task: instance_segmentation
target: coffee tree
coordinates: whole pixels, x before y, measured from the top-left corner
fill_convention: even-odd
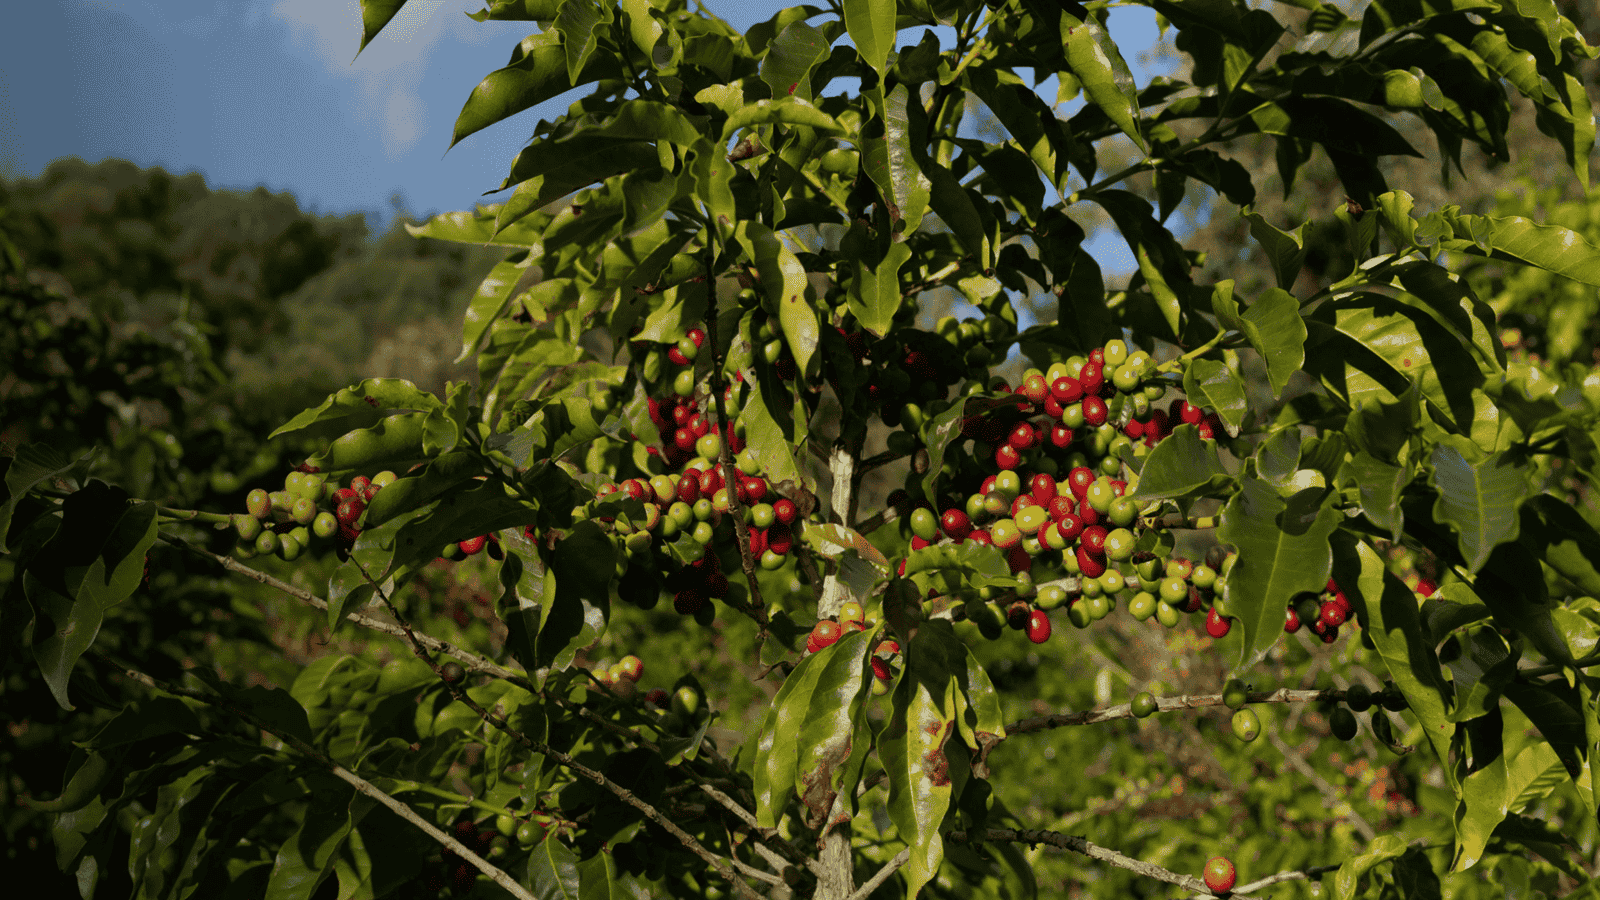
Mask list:
[[[73,750],[60,794],[28,803],[52,816],[54,853],[87,898],[110,869],[125,866],[139,896],[807,896],[1032,896],[1041,845],[1082,854],[1102,874],[1080,894],[1201,895],[1502,896],[1474,871],[1537,854],[1541,890],[1588,885],[1596,843],[1597,640],[1600,548],[1591,497],[1600,375],[1570,348],[1559,364],[1507,350],[1493,310],[1460,273],[1487,263],[1600,286],[1600,250],[1564,226],[1418,205],[1386,182],[1384,158],[1434,152],[1446,177],[1465,151],[1504,159],[1513,105],[1530,104],[1585,190],[1596,125],[1583,82],[1595,52],[1549,1],[1374,0],[1356,15],[1308,0],[1259,9],[1226,0],[1149,0],[1188,64],[1138,90],[1097,3],[864,0],[791,8],[743,33],[676,0],[495,0],[474,17],[539,23],[465,101],[454,142],[577,87],[584,93],[514,158],[500,204],[434,218],[415,234],[507,251],[467,306],[463,352],[480,376],[436,396],[399,379],[366,379],[293,418],[272,436],[309,456],[233,510],[179,510],[136,498],[44,445],[21,446],[5,468],[6,615],[59,705],[113,709]],[[1059,735],[1094,749],[1217,707],[1230,716],[1233,746],[1216,749],[1244,771],[1276,709],[1315,709],[1329,735],[1403,753],[1435,812],[1313,852],[1241,833],[1105,839],[1090,816],[1071,835],[1002,802],[1096,775],[1092,767],[1020,784],[1008,749]],[[325,613],[328,631],[370,630],[390,661],[332,651],[273,689],[212,665],[151,673],[136,635],[108,637],[119,603],[161,604],[159,591],[138,592],[152,554],[264,582]],[[1223,690],[1147,689],[1014,719],[999,655],[1064,644],[1091,653],[1113,616],[1127,633],[1188,635],[1190,651],[1226,659]],[[1289,190],[1313,153],[1332,160],[1345,194],[1321,199],[1356,265],[1327,284],[1301,280],[1307,222],[1272,222],[1251,210],[1258,189]],[[1218,216],[1241,216],[1278,282],[1253,297],[1191,274],[1212,248],[1187,246],[1163,222],[1193,193]],[[453,565],[489,573],[497,632],[475,647],[431,635],[417,588]],[[688,652],[722,659],[720,682],[646,671],[637,654],[601,659],[640,607]],[[1343,687],[1256,689],[1262,666],[1283,663],[1286,644],[1341,653]],[[1138,270],[1112,287],[1084,246],[1086,221],[1120,231]],[[1229,145],[1258,135],[1277,143],[1277,172],[1247,171]],[[720,698],[744,690],[761,698],[745,733],[718,726]],[[404,3],[362,0],[364,46]],[[1331,787],[1306,764],[1280,776]]]

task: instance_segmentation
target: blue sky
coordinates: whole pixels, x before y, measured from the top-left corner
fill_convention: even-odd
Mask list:
[[[53,159],[76,155],[92,162],[114,156],[179,172],[200,171],[213,186],[293,192],[303,207],[326,213],[367,212],[379,226],[390,217],[390,197],[400,195],[413,216],[469,207],[498,184],[535,122],[558,114],[571,100],[560,98],[465,140],[445,154],[455,116],[477,80],[506,60],[531,23],[471,21],[464,13],[483,8],[482,0],[412,0],[360,57],[358,0],[50,0],[12,4],[0,33],[0,175],[36,175]],[[1153,12],[1135,8],[1114,10],[1110,27],[1142,84],[1149,77],[1138,59],[1156,37]],[[742,30],[792,3],[772,0],[705,0],[706,7]],[[1107,267],[1122,268],[1113,258],[1121,241],[1094,242]],[[907,31],[900,43],[915,42],[919,33]]]

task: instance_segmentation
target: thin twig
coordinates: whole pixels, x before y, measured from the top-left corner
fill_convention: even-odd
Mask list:
[[[1087,725],[1133,717],[1130,703],[1071,713],[1062,713],[1024,719],[1006,726],[1006,736],[1061,727]],[[1301,690],[1281,689],[1273,692],[1251,692],[1247,695],[1249,703],[1302,703],[1320,701],[1342,701],[1346,691],[1339,689],[1317,690]],[[1156,698],[1158,711],[1200,708],[1223,705],[1222,694],[1186,695]]]
[[[850,900],[865,900],[881,885],[909,860],[910,849],[906,848],[900,851],[897,855],[887,862],[867,881],[862,884],[850,898]]]
[[[1279,883],[1296,880],[1310,880],[1329,872],[1336,871],[1341,867],[1337,864],[1311,867],[1301,870],[1286,870],[1236,887],[1231,896],[1245,895]],[[1204,900],[1217,896],[1208,891],[1201,894],[1196,894],[1184,900]]]
[[[987,841],[998,841],[1022,843],[1033,845],[1044,844],[1073,851],[1147,877],[1170,883],[1205,896],[1214,896],[1198,878],[1178,874],[1158,865],[1129,857],[1115,851],[1096,845],[1084,838],[1051,831],[1000,829],[991,828],[972,836],[965,830],[957,830],[946,833],[944,838],[961,843]],[[1231,896],[1243,896],[1243,892],[1236,890]]]
[[[311,759],[351,786],[357,791],[383,805],[474,866],[519,900],[535,900],[533,895],[503,871],[381,789],[335,762],[296,736],[275,730],[247,711],[234,706],[223,698],[198,691],[162,683],[140,671],[118,665],[124,676],[157,690],[197,700],[226,710],[263,732],[272,735],[302,755]]]

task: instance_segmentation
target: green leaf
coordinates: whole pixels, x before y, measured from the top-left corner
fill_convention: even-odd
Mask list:
[[[1212,308],[1223,327],[1240,331],[1267,364],[1269,380],[1276,398],[1280,395],[1293,374],[1303,369],[1305,360],[1304,346],[1307,330],[1299,311],[1299,301],[1286,291],[1278,288],[1268,289],[1241,315],[1232,294],[1232,280],[1227,280],[1213,285]]]
[[[398,515],[427,505],[446,493],[483,473],[483,468],[474,452],[457,449],[432,460],[419,472],[402,477],[384,487],[373,499],[366,512],[366,527],[374,527],[384,524]]]
[[[1339,481],[1341,485],[1355,486],[1359,494],[1362,511],[1374,525],[1389,532],[1392,540],[1398,541],[1404,526],[1404,515],[1400,507],[1401,493],[1415,475],[1408,466],[1399,466],[1380,460],[1363,450],[1354,454],[1344,463]]]
[[[1366,630],[1395,685],[1402,691],[1441,761],[1451,761],[1450,746],[1456,728],[1450,717],[1451,689],[1443,677],[1432,643],[1424,634],[1414,594],[1387,569],[1384,559],[1371,547],[1344,530],[1333,535],[1334,579],[1360,613]],[[1453,778],[1449,764],[1444,767],[1446,778]]]
[[[849,633],[819,653],[813,685],[801,714],[796,718],[799,734],[794,790],[806,810],[810,827],[825,827],[841,793],[846,811],[855,812],[856,783],[868,746],[855,740],[864,722],[864,702],[874,677],[868,657],[877,629]]]
[[[1600,597],[1600,535],[1591,524],[1571,507],[1549,494],[1539,494],[1525,500],[1521,507],[1519,540],[1536,557],[1574,584],[1583,594]]]
[[[1473,771],[1464,779],[1456,812],[1456,844],[1451,871],[1463,871],[1477,863],[1495,829],[1509,812],[1520,812],[1519,800],[1526,789],[1560,763],[1553,748],[1534,733],[1527,718],[1513,707],[1501,706],[1500,713],[1503,723],[1498,754],[1490,761],[1480,758],[1493,752],[1493,748],[1474,746]]]
[[[1463,338],[1438,321],[1422,301],[1409,293],[1387,290],[1382,294],[1364,291],[1323,304],[1307,322],[1314,350],[1307,359],[1307,369],[1320,375],[1326,385],[1355,408],[1375,400],[1390,402],[1404,394],[1412,381],[1420,384],[1424,397],[1463,431],[1470,429],[1478,412],[1472,391],[1485,383],[1486,377]]]
[[[1283,611],[1294,596],[1304,591],[1319,592],[1327,585],[1332,556],[1328,541],[1342,517],[1333,504],[1334,493],[1318,497],[1319,489],[1309,489],[1285,501],[1270,483],[1255,479],[1243,479],[1240,492],[1224,507],[1217,533],[1218,540],[1233,545],[1240,554],[1226,581],[1225,595],[1230,614],[1238,618],[1244,632],[1237,669],[1257,663],[1283,632]]]
[[[745,405],[738,412],[738,418],[745,428],[747,449],[756,457],[767,477],[775,483],[790,481],[801,482],[802,475],[794,455],[794,436],[777,420],[768,404],[768,389],[777,392],[777,379],[773,378],[756,385],[750,391]]]
[[[993,546],[969,541],[958,544],[944,543],[928,546],[911,552],[906,558],[904,577],[912,577],[923,573],[944,572],[959,572],[966,576],[973,585],[1007,583],[1013,580],[1005,552]]]
[[[1105,208],[1112,217],[1138,263],[1140,273],[1148,285],[1166,323],[1174,335],[1180,334],[1185,304],[1184,298],[1191,283],[1190,264],[1183,248],[1170,231],[1157,220],[1149,202],[1136,194],[1121,190],[1103,190],[1090,197]]]
[[[521,884],[540,900],[579,900],[582,887],[579,861],[576,855],[558,838],[552,835],[534,847],[529,857],[525,875]]]
[[[723,127],[724,141],[730,141],[740,130],[766,124],[780,124],[810,128],[824,135],[840,135],[844,130],[834,118],[800,97],[783,96],[776,99],[764,99],[742,105],[729,116]]]
[[[487,334],[489,327],[511,308],[515,288],[526,272],[529,261],[527,253],[519,252],[495,265],[479,286],[465,313],[463,323],[463,347],[455,362],[462,362],[475,353]]]
[[[372,378],[333,393],[319,406],[302,412],[270,434],[268,440],[287,435],[295,435],[307,440],[330,440],[353,430],[375,426],[387,417],[401,411],[429,411],[444,407],[438,396],[421,390],[413,382],[396,378]]]
[[[1474,589],[1494,614],[1496,625],[1519,633],[1551,662],[1564,665],[1572,661],[1570,649],[1553,619],[1553,609],[1543,577],[1529,577],[1529,573],[1541,573],[1539,560],[1522,543],[1510,542],[1496,547],[1478,575]]]
[[[622,877],[618,872],[611,853],[607,852],[600,852],[582,861],[578,865],[580,888],[579,900],[621,900],[634,895],[627,889]]]
[[[960,767],[965,764],[964,745],[950,741],[967,706],[961,681],[966,672],[966,651],[947,621],[924,622],[903,648],[907,665],[894,690],[891,717],[878,736],[879,756],[889,777],[888,815],[911,852],[906,868],[908,900],[914,900],[922,887],[938,873],[944,854],[940,829],[953,798],[953,778],[963,777]]]
[[[1444,236],[1436,239],[1438,248],[1500,259],[1508,259],[1544,269],[1591,286],[1600,286],[1600,249],[1576,232],[1558,225],[1541,224],[1520,216],[1498,217],[1460,214],[1457,207],[1449,206],[1423,219],[1424,233]]]
[[[905,242],[892,243],[878,264],[870,267],[866,260],[855,260],[855,274],[849,286],[846,302],[862,327],[880,337],[888,331],[904,299],[902,293],[898,276],[902,266],[911,256],[911,249]]]
[[[325,450],[307,458],[307,464],[322,472],[343,472],[355,470],[376,471],[386,469],[400,470],[428,458],[425,442],[429,439],[428,424],[441,407],[435,407],[426,412],[404,412],[388,415],[369,427],[356,428],[337,438]]]
[[[603,634],[609,617],[610,585],[613,575],[615,550],[610,539],[594,521],[586,520],[577,523],[552,549],[546,551],[547,581],[554,581],[554,591],[547,589],[536,647],[538,668],[548,667],[554,672],[569,667],[578,650],[594,642]]]
[[[554,30],[559,33],[564,50],[568,84],[574,86],[580,83],[579,74],[597,47],[604,26],[615,21],[614,7],[611,3],[599,2],[595,0],[564,0],[554,21]]]
[[[406,225],[406,231],[414,237],[424,237],[458,243],[504,246],[541,252],[543,242],[542,227],[538,230],[528,227],[526,222],[514,223],[508,226],[497,224],[502,208],[497,205],[479,207],[474,210],[445,213],[435,216],[420,226]]]
[[[820,330],[819,316],[809,297],[810,291],[805,269],[793,251],[788,248],[770,228],[755,220],[746,220],[739,223],[735,233],[740,243],[755,265],[762,285],[777,309],[785,340],[799,368],[808,380],[816,376],[820,360],[817,354]]]
[[[792,21],[772,41],[760,66],[761,77],[770,88],[772,96],[779,98],[793,96],[809,102],[815,98],[810,78],[812,71],[826,56],[831,42],[825,34],[804,21]]]
[[[922,138],[911,136],[908,109],[910,94],[906,85],[898,83],[882,101],[883,136],[864,140],[862,169],[874,183],[887,203],[891,205],[890,220],[902,220],[905,228],[899,233],[902,240],[916,232],[929,205],[932,184],[917,164],[913,149]]]
[[[514,160],[510,179],[517,184],[513,195],[497,211],[491,235],[497,237],[515,223],[539,209],[579,190],[625,172],[644,169],[659,165],[659,154],[654,146],[643,140],[623,140],[582,130],[567,137],[537,141],[524,148]]]
[[[358,55],[401,9],[407,0],[361,0],[362,38],[358,51]]]
[[[1193,425],[1180,425],[1166,438],[1155,445],[1140,470],[1137,487],[1129,496],[1137,500],[1179,498],[1203,492],[1231,479],[1218,456],[1215,441],[1204,441],[1198,435],[1198,428]]]
[[[334,860],[348,838],[353,827],[350,809],[354,793],[348,785],[329,776],[312,776],[316,789],[308,792],[311,803],[295,833],[279,850],[263,896],[268,900],[309,900],[332,870]]]
[[[1082,85],[1090,101],[1102,110],[1111,121],[1143,151],[1149,152],[1139,124],[1139,105],[1136,88],[1131,72],[1110,35],[1097,23],[1091,21],[1070,29],[1065,48],[1067,65]]]
[[[600,68],[615,68],[614,64],[607,66],[603,63],[595,66],[582,78],[568,70],[568,50],[564,47],[561,34],[553,29],[527,36],[521,41],[509,64],[488,74],[470,93],[454,123],[451,147],[472,134],[601,75]],[[580,2],[563,3],[564,7],[585,6]]]
[[[1518,507],[1530,492],[1530,471],[1527,465],[1511,458],[1509,454],[1486,455],[1466,437],[1449,434],[1440,440],[1430,457],[1431,470],[1427,479],[1439,493],[1432,510],[1436,520],[1450,525],[1457,533],[1460,551],[1470,572],[1478,572],[1497,545],[1517,538],[1519,527]]]
[[[4,504],[0,506],[0,553],[8,552],[6,538],[16,506],[33,488],[70,470],[77,463],[72,463],[53,448],[43,444],[26,444],[18,448],[5,471],[5,485],[8,496]]]
[[[1184,392],[1188,395],[1190,402],[1215,411],[1230,428],[1237,429],[1241,426],[1248,411],[1248,401],[1242,381],[1234,367],[1224,362],[1202,358],[1190,360],[1184,370],[1183,379]]]
[[[1378,865],[1399,857],[1406,851],[1408,842],[1401,835],[1385,834],[1378,836],[1368,843],[1362,853],[1344,860],[1334,876],[1333,891],[1334,900],[1355,900],[1359,882],[1363,876]]]
[[[1508,680],[1503,693],[1532,723],[1552,748],[1564,767],[1564,774],[1570,776],[1583,796],[1592,780],[1591,755],[1583,709],[1582,692],[1563,683],[1538,684],[1520,680]],[[1592,795],[1584,800],[1587,806],[1592,802]]]
[[[38,616],[34,626],[32,653],[55,700],[65,709],[74,709],[67,693],[74,664],[95,641],[107,610],[131,596],[142,579],[145,557],[158,535],[156,505],[144,501],[129,506],[120,493],[100,485],[100,489],[89,488],[75,492],[63,505],[63,525],[22,574],[23,589]]]
[[[893,48],[896,36],[896,0],[844,0],[844,19],[848,33],[865,63],[879,73],[883,73],[888,55]]]
[[[923,492],[931,502],[939,499],[938,482],[947,452],[953,442],[957,444],[964,439],[962,434],[964,425],[977,421],[997,409],[1014,405],[1016,400],[1009,396],[1003,397],[974,397],[958,398],[945,410],[924,423],[921,436],[930,456],[930,466],[922,481]]]
[[[796,794],[801,735],[811,696],[827,664],[822,662],[820,653],[808,655],[798,663],[785,680],[773,700],[762,723],[754,764],[753,777],[757,820],[761,827],[776,827],[792,797]],[[859,634],[843,636],[834,646]]]

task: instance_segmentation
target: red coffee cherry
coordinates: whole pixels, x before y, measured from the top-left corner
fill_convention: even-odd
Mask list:
[[[1044,611],[1035,609],[1031,613],[1027,621],[1026,632],[1029,640],[1036,644],[1044,643],[1050,636],[1052,632],[1051,622],[1048,616]]]

